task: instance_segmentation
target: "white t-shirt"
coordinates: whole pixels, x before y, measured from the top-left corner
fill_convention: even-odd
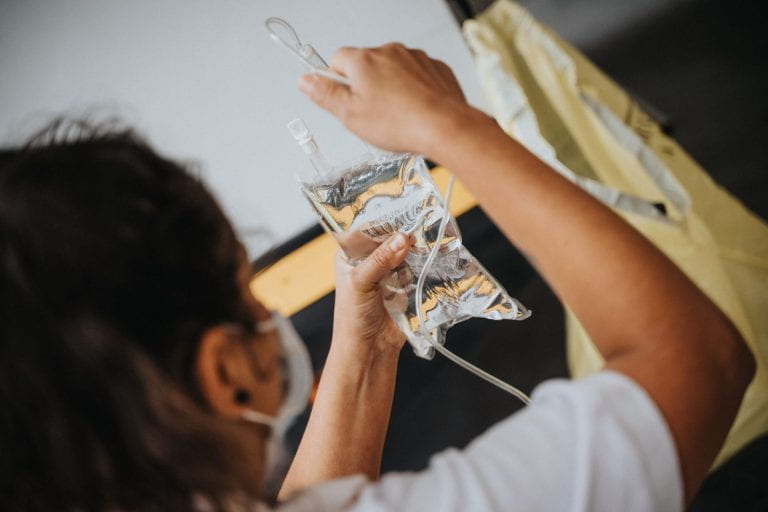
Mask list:
[[[612,512],[677,511],[683,510],[683,491],[676,450],[668,427],[656,405],[641,387],[620,373],[604,371],[576,381],[554,380],[543,383],[534,392],[531,405],[494,426],[462,450],[448,449],[433,457],[428,468],[422,472],[388,473],[378,482],[369,482],[361,475],[340,479],[306,490],[279,508],[281,512],[326,511],[370,512],[375,511],[606,511]]]

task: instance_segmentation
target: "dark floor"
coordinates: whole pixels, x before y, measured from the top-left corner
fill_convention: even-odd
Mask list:
[[[759,2],[726,2],[666,0],[529,0],[521,2],[580,48],[619,83],[669,117],[673,135],[705,167],[716,180],[764,218],[768,216],[768,58],[768,44]],[[527,391],[546,378],[566,375],[562,308],[547,286],[477,208],[458,219],[467,245],[512,294],[534,310],[533,317],[523,322],[469,321],[450,329],[447,342],[452,350]],[[392,419],[383,460],[383,471],[425,468],[430,455],[449,446],[461,447],[492,424],[520,407],[514,400],[443,359],[421,361],[407,349],[402,354]],[[758,440],[708,478],[690,510],[768,511],[768,436]],[[294,316],[293,321],[312,350],[315,364],[321,367],[330,337],[332,294]],[[491,2],[469,1],[475,10]]]

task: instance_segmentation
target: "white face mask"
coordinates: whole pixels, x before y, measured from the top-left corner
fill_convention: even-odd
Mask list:
[[[282,403],[276,415],[272,416],[252,409],[246,410],[242,416],[243,420],[271,427],[270,435],[267,440],[264,479],[263,483],[265,491],[275,496],[290,465],[290,456],[285,447],[285,434],[295,420],[307,407],[313,384],[314,376],[308,351],[290,321],[275,311],[270,319],[256,324],[260,333],[277,331],[283,365],[283,380],[286,384]]]

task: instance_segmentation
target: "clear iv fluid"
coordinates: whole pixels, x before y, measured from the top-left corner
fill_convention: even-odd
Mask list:
[[[426,330],[440,344],[444,343],[447,328],[471,317],[495,319],[522,319],[528,317],[528,311],[505,291],[501,285],[484,269],[462,244],[458,227],[453,217],[449,220],[442,239],[437,241],[439,227],[445,212],[445,206],[422,158],[410,155],[388,154],[377,158],[370,157],[359,163],[309,181],[302,181],[302,188],[327,231],[331,232],[352,264],[360,262],[393,234],[399,232],[411,234],[414,243],[405,261],[383,281],[385,304],[391,316],[406,335],[416,354],[427,359],[434,356],[433,344],[422,335],[416,308],[421,306]],[[417,281],[435,241],[439,244],[437,256],[427,273],[422,302],[415,294]]]

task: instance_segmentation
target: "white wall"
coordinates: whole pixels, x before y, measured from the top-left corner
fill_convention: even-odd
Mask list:
[[[284,126],[295,117],[304,117],[330,160],[347,160],[361,152],[363,147],[329,116],[312,105],[294,87],[303,67],[268,38],[261,22],[268,16],[282,16],[291,22],[302,37],[327,58],[341,45],[370,46],[396,40],[425,49],[454,67],[470,101],[482,107],[482,98],[469,55],[457,26],[443,0],[325,0],[321,1],[273,0],[134,0],[130,1],[76,0],[0,0],[0,145],[18,142],[53,116],[63,112],[77,115],[96,111],[101,117],[117,113],[144,133],[164,154],[201,163],[203,175],[241,232],[267,226],[281,241],[309,226],[315,220],[294,182],[294,170],[307,165]],[[252,239],[254,249],[262,240]]]

